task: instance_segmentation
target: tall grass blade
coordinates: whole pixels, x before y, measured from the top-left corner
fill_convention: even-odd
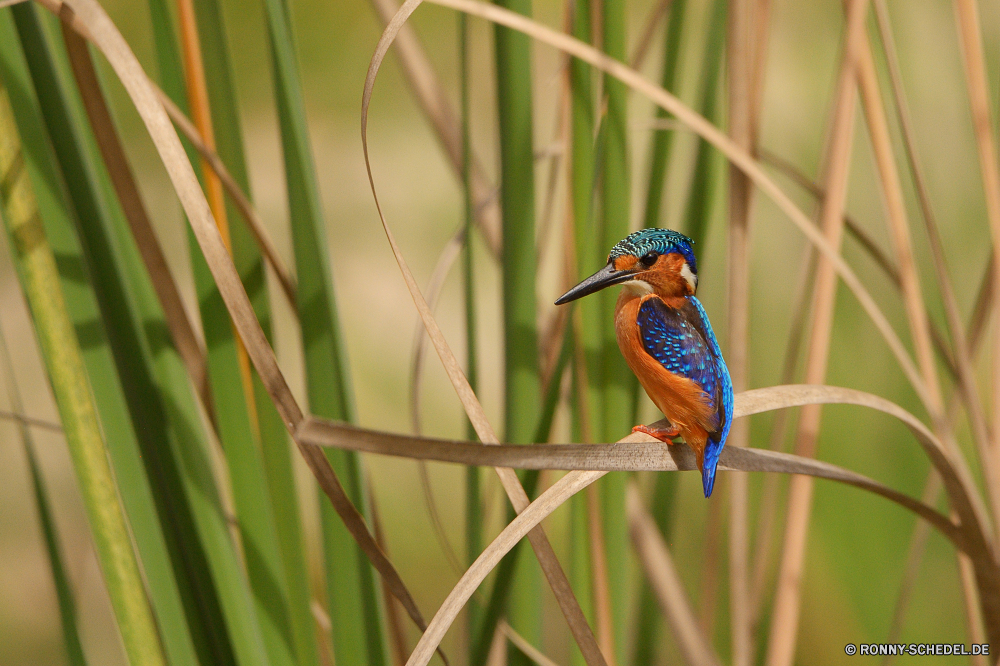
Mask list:
[[[536,280],[535,205],[531,41],[526,35],[496,25],[494,34],[497,90],[497,110],[500,142],[500,202],[502,226],[505,414],[504,430],[507,440],[529,444],[539,419],[540,377],[535,289]],[[514,554],[526,560],[518,569],[508,616],[511,626],[531,643],[538,644],[541,636],[541,610],[538,568],[527,553]],[[531,14],[531,0],[497,0],[498,4],[527,16]],[[515,659],[513,663],[527,663]]]
[[[714,194],[718,176],[718,168],[709,145],[705,140],[699,140],[684,216],[684,231],[694,242],[696,247],[702,245],[706,237],[707,227],[717,202]],[[704,49],[700,93],[700,111],[707,120],[714,123],[720,121],[718,108],[723,56],[725,52],[727,0],[713,0],[709,27]]]
[[[369,67],[362,99],[362,142],[370,185],[385,235],[417,310],[447,374],[481,441],[485,444],[495,445],[499,440],[444,337],[409,269],[381,208],[373,178],[367,139],[369,110],[374,86],[379,69],[396,34],[419,4],[421,0],[407,0],[387,26],[375,49]],[[604,660],[562,568],[544,531],[536,528],[529,534],[529,540],[569,627],[585,655],[589,664],[605,664]],[[516,474],[511,469],[498,467],[495,470],[515,511],[524,510],[530,502]],[[521,15],[494,8],[504,13],[524,19]]]
[[[726,359],[734,391],[743,391],[749,387],[750,265],[752,212],[754,191],[750,179],[735,166],[729,165],[729,206],[728,339]],[[757,132],[754,121],[758,116],[754,84],[760,77],[755,70],[757,63],[755,19],[757,0],[734,0],[730,2],[726,54],[729,134],[737,144],[753,154]],[[733,663],[738,666],[749,666],[753,658],[753,630],[749,594],[749,540],[748,478],[744,475],[734,475],[730,483],[729,544],[730,614]],[[741,421],[730,432],[726,443],[731,446],[749,446],[749,421]]]
[[[147,598],[123,509],[119,501],[81,351],[60,287],[58,269],[41,222],[31,183],[20,158],[21,148],[9,101],[5,92],[0,95],[0,172],[4,185],[1,193],[5,225],[10,236],[20,277],[32,314],[82,495],[98,558],[129,663],[154,666],[166,663],[154,617]]]
[[[475,206],[472,173],[472,149],[470,132],[471,114],[471,87],[468,19],[464,13],[459,13],[458,19],[460,70],[460,85],[464,240],[462,251],[463,286],[466,344],[466,371],[471,390],[475,392],[478,386],[478,333],[475,291],[475,266],[473,242],[473,231],[475,220]],[[466,469],[465,486],[465,562],[471,564],[482,550],[482,507],[479,469],[471,467]],[[469,659],[473,657],[474,643],[472,639],[482,620],[481,608],[477,600],[470,600],[467,627]],[[475,439],[475,429],[470,420],[467,424],[467,439]]]
[[[602,136],[601,165],[601,226],[597,236],[601,239],[603,253],[629,233],[631,212],[631,182],[629,166],[627,88],[619,79],[604,75],[604,88],[607,110]],[[630,586],[627,574],[627,524],[625,518],[625,476],[618,474],[608,476],[601,485],[601,503],[605,550],[608,567],[608,585],[616,664],[625,664],[628,652],[628,602]],[[601,353],[599,382],[601,389],[601,441],[614,441],[633,426],[638,382],[619,351],[614,325],[616,290],[605,290],[598,294],[600,311]],[[622,62],[627,62],[625,0],[604,0],[602,7],[603,47],[608,56]]]
[[[298,73],[286,5],[281,0],[265,0],[265,13],[270,38],[276,97],[281,130],[298,285],[298,298],[310,409],[314,413],[350,421],[354,418],[348,373],[343,350],[332,283],[325,226],[311,153]],[[336,661],[342,666],[385,663],[385,639],[379,599],[372,570],[340,521],[323,501],[322,515],[327,581]],[[363,511],[366,503],[360,461],[354,454],[328,451],[328,458],[353,503]]]
[[[650,154],[646,198],[643,221],[643,227],[660,227],[662,201],[674,132],[655,129]],[[640,586],[634,648],[631,662],[637,666],[653,663],[656,646],[656,638],[659,622],[656,612],[656,600],[650,586]],[[669,9],[664,32],[663,63],[661,71],[661,87],[675,93],[687,0],[673,0]],[[676,492],[677,478],[672,475],[658,474],[655,479],[653,509],[655,522],[664,536],[669,535],[669,523],[673,513],[673,503]],[[663,108],[657,107],[655,118],[665,119],[670,116]]]
[[[595,191],[595,105],[592,68],[579,58],[570,58],[568,71],[570,94],[570,117],[569,204],[573,228],[566,233],[573,239],[568,285],[589,275],[601,262],[599,242],[593,210]],[[573,376],[572,425],[574,441],[593,441],[592,436],[599,431],[600,395],[598,384],[601,343],[600,311],[598,299],[586,299],[574,305],[569,319],[571,328],[567,335],[574,343]],[[589,621],[594,622],[589,516],[586,497],[578,495],[572,498],[570,510],[571,576],[574,590]],[[591,2],[587,0],[569,0],[570,23],[573,36],[585,43],[591,43]],[[575,645],[570,653],[573,665],[586,663],[583,655]]]
[[[263,637],[271,663],[316,663],[318,658],[309,606],[295,489],[284,428],[260,380],[250,373],[246,351],[236,335],[210,272],[191,233],[192,257],[212,375],[217,419],[229,469],[250,582],[259,612]],[[220,157],[230,164],[239,187],[248,192],[248,180],[242,150],[242,138],[219,7],[213,2],[199,3],[196,30],[193,6],[182,0],[179,4],[187,60],[187,85],[196,117],[201,119],[201,134],[210,149],[218,142]],[[271,326],[262,257],[246,226],[224,224],[235,215],[232,204],[222,210],[222,185],[215,173],[207,173],[207,161],[202,159],[203,176],[218,223],[227,230],[234,262],[266,334]],[[293,603],[289,587],[290,576],[296,580],[297,596]],[[199,57],[204,44],[208,58]],[[231,389],[242,384],[243,392]],[[285,509],[279,516],[276,504]]]
[[[985,198],[986,209],[994,255],[1000,254],[1000,168],[994,140],[993,125],[989,103],[989,91],[978,9],[975,3],[968,0],[955,0],[954,5],[957,21],[973,127],[975,135]],[[1000,427],[1000,353],[994,353],[992,363],[992,422],[993,452],[997,450],[996,443]],[[993,261],[993,299],[1000,293],[1000,262]],[[1000,327],[994,327],[993,350],[1000,349]],[[1000,489],[993,485],[990,492],[991,500],[1000,496]],[[997,462],[995,452],[992,460],[984,459],[981,464],[995,466]],[[1000,526],[1000,506],[994,509],[994,518]]]
[[[663,130],[654,130],[653,141],[650,151],[646,198],[643,221],[643,227],[661,227],[661,211],[667,168],[674,136],[674,132]],[[676,92],[676,82],[687,0],[673,0],[666,23],[661,85],[667,91]],[[657,106],[656,119],[666,119],[670,115],[663,109]]]

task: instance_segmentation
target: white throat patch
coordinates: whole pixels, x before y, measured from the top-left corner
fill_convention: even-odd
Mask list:
[[[685,279],[691,288],[692,293],[696,292],[698,279],[696,275],[690,269],[688,262],[684,261],[680,271],[681,276]]]
[[[653,293],[653,287],[649,283],[639,279],[633,279],[623,283],[623,287],[636,295],[641,296],[648,294]]]

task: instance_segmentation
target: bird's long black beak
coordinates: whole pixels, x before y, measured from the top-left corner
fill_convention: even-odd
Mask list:
[[[607,287],[625,282],[633,278],[635,271],[631,270],[615,270],[613,262],[609,262],[606,266],[578,284],[555,301],[555,305],[561,305],[598,291]]]

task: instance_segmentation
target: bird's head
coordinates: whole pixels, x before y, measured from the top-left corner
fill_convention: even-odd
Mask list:
[[[616,244],[609,253],[606,266],[576,285],[556,301],[557,306],[598,291],[612,285],[621,284],[640,293],[655,293],[663,297],[694,295],[697,287],[697,267],[691,239],[673,230],[652,228],[634,232]]]

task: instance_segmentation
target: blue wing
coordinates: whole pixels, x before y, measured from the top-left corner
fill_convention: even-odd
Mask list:
[[[729,374],[707,315],[696,297],[688,296],[680,308],[671,307],[659,298],[647,298],[640,307],[637,320],[644,349],[668,371],[688,378],[697,383],[708,396],[716,416],[715,430],[709,433],[704,455],[703,482],[706,498],[711,494],[718,460],[731,426],[733,406],[733,391]]]

